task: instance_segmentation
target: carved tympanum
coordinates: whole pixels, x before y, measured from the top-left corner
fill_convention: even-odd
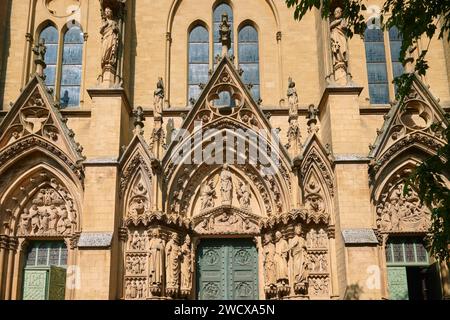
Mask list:
[[[57,183],[55,179],[51,179],[48,184],[40,188],[30,199],[21,212],[19,219],[18,235],[23,236],[42,236],[69,235],[77,231],[77,220],[78,214],[75,206],[73,197],[65,187]]]
[[[410,188],[404,195],[404,183],[402,181],[396,185],[391,187],[386,193],[382,194],[381,198],[377,206],[377,224],[381,231],[390,232],[401,232],[428,231],[430,224],[430,213],[427,207],[421,204],[420,200],[416,191]]]

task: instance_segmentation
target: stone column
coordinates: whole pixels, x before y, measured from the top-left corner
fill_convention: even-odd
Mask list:
[[[8,244],[8,237],[6,236],[0,236],[0,300],[4,299],[3,298],[3,292],[4,284],[3,286],[4,281],[5,269],[4,263],[6,256],[6,251]]]
[[[20,300],[22,297],[22,288],[24,272],[23,272],[27,254],[28,246],[29,242],[23,238],[18,238],[17,249],[15,256],[14,271],[13,280],[11,300]]]
[[[7,268],[6,277],[5,296],[4,294],[5,300],[10,300],[12,295],[12,290],[14,271],[14,267],[15,257],[17,246],[17,239],[13,238],[9,238],[8,249],[8,257]]]

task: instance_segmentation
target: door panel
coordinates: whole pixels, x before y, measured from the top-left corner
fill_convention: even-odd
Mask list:
[[[406,267],[388,267],[388,277],[389,291],[390,295],[389,296],[391,300],[409,300],[408,289],[408,285]]]
[[[233,240],[202,240],[198,248],[197,271],[197,278],[198,298],[201,300],[225,300],[229,299],[238,300],[244,300],[258,299],[258,272],[257,253],[256,248],[252,241],[247,239],[241,240]]]

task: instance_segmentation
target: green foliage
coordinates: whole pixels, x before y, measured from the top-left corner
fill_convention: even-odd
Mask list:
[[[431,39],[436,37],[450,42],[450,0],[385,0],[380,13],[380,21],[382,30],[388,30],[395,25],[403,39],[400,54],[400,61],[404,64],[414,64],[414,73],[424,77],[429,67],[426,57]],[[432,209],[430,241],[431,252],[437,258],[443,260],[449,260],[450,231],[450,191],[443,181],[443,175],[450,176],[450,128],[438,125],[442,131],[442,136],[447,142],[438,152],[438,154],[425,160],[412,174],[407,185],[413,185],[418,191],[421,201]],[[367,10],[363,0],[285,0],[287,7],[294,7],[294,18],[299,21],[311,10],[315,8],[319,10],[323,19],[328,19],[336,6],[343,8],[343,18],[347,20],[348,27],[347,34],[350,39],[355,33],[363,37],[367,26],[366,18],[363,13]],[[408,72],[394,79],[397,90],[397,101],[403,107],[404,98],[410,93],[414,76],[412,72]],[[411,53],[417,49],[417,43],[421,37],[423,45],[428,39],[428,44],[424,47],[420,47],[420,51],[415,60]],[[372,19],[369,23],[375,23]]]
[[[436,155],[426,159],[421,165],[420,164],[409,178],[407,183],[405,189],[412,185],[416,187],[418,191],[419,197],[424,204],[431,208],[431,217],[430,244],[431,252],[434,256],[443,261],[449,260],[450,228],[450,191],[443,178],[443,174],[450,175],[450,145],[447,143],[441,147]],[[436,131],[440,131],[446,141],[450,141],[450,127],[444,128],[439,123],[434,126]],[[445,115],[450,122],[450,114]]]

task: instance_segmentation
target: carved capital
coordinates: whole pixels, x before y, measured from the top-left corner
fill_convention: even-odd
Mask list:
[[[0,249],[6,249],[8,247],[8,243],[9,237],[5,235],[0,235]]]
[[[8,249],[11,251],[16,251],[18,247],[18,243],[19,243],[17,239],[17,238],[10,237],[8,244]]]

